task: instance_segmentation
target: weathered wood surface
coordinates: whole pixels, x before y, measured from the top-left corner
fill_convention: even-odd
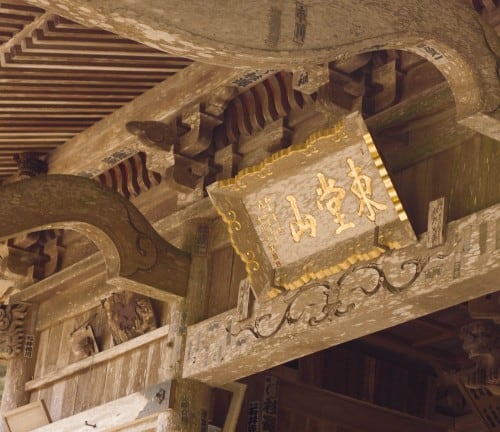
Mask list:
[[[107,277],[110,283],[117,285],[121,289],[129,289],[155,297],[154,292],[162,291],[167,298],[185,295],[189,265],[189,256],[164,240],[151,226],[141,213],[126,199],[91,180],[74,176],[53,175],[38,177],[6,185],[0,189],[0,198],[3,204],[0,213],[0,238],[9,238],[24,233],[41,229],[63,228],[76,230],[90,238],[100,249],[103,254],[107,267]],[[19,216],[19,206],[22,206],[22,216]]]
[[[49,174],[73,174],[89,177],[93,177],[111,168],[129,157],[138,151],[138,137],[127,131],[126,124],[131,121],[162,121],[169,120],[183,109],[200,102],[203,98],[207,98],[219,88],[230,84],[233,79],[242,73],[240,71],[201,64],[193,64],[178,73],[135,99],[131,102],[65,143],[50,154],[48,161],[49,167]],[[82,148],[85,148],[85,157],[82,157]]]
[[[499,98],[496,59],[500,46],[493,29],[481,25],[471,8],[464,2],[424,0],[407,2],[403,9],[397,0],[388,0],[367,4],[354,4],[347,0],[332,3],[325,0],[308,5],[287,3],[270,8],[264,0],[252,2],[250,6],[241,0],[215,8],[203,7],[196,1],[186,2],[180,7],[176,1],[163,2],[161,7],[153,7],[154,2],[149,1],[133,4],[124,9],[118,0],[108,2],[105,8],[80,0],[30,0],[29,3],[48,9],[85,25],[94,25],[167,52],[198,59],[203,62],[223,65],[273,67],[324,63],[336,58],[368,51],[395,48],[412,51],[434,62],[446,76],[452,86],[460,112],[459,117],[466,117],[480,111],[488,112],[497,107]],[[241,33],[241,27],[249,30]]]
[[[10,360],[7,367],[7,372],[4,384],[4,389],[1,400],[0,409],[1,413],[11,410],[26,404],[30,401],[30,394],[25,389],[25,384],[34,374],[37,355],[37,351],[40,341],[35,337],[35,343],[31,359],[23,356]],[[32,306],[25,321],[27,334],[34,335],[35,331],[35,323],[37,318],[38,310],[37,306]],[[9,430],[2,417],[0,424],[0,431],[5,432]]]
[[[210,405],[210,388],[203,383],[182,379],[182,367],[185,355],[186,331],[188,325],[198,322],[204,319],[206,315],[206,294],[208,279],[208,255],[193,255],[190,270],[190,274],[186,299],[176,307],[177,319],[175,327],[177,331],[177,337],[171,363],[175,368],[175,375],[177,379],[173,403],[175,414],[175,431],[188,432],[206,429],[207,415]],[[193,251],[199,247],[196,243],[195,235],[198,224],[210,222],[205,219],[189,221],[191,237],[187,235],[184,240]],[[208,235],[204,246],[208,247],[209,239]]]
[[[132,423],[138,420],[156,415],[170,408],[171,402],[172,381],[165,381],[148,388],[142,392],[137,392],[124,397],[63,419],[49,425],[35,429],[36,432],[52,432],[56,430],[59,432],[87,432],[91,430],[102,432],[125,430],[127,423]],[[164,392],[163,400],[156,397],[157,393],[163,390]]]
[[[330,422],[336,424],[343,429],[347,428],[367,432],[386,432],[390,430],[410,432],[445,432],[449,430],[447,426],[401,413],[337,394],[306,385],[279,380],[279,401],[280,409],[286,409],[291,412],[297,413],[302,416],[314,418],[324,422]]]
[[[374,262],[351,267],[338,278],[312,285],[284,298],[280,297],[256,308],[249,320],[238,323],[236,318],[237,310],[232,310],[189,327],[183,377],[219,385],[328,347],[338,344],[495,291],[500,273],[500,245],[498,241],[498,227],[500,223],[500,203],[494,206],[448,225],[447,230],[447,243],[431,250],[426,248],[425,237],[419,244],[386,255]]]
[[[116,346],[107,349],[101,352],[77,362],[68,364],[53,371],[45,374],[36,379],[27,382],[25,386],[26,390],[30,392],[48,385],[54,382],[71,376],[77,373],[96,366],[102,363],[108,362],[139,348],[144,348],[148,351],[149,345],[158,342],[162,339],[168,337],[170,330],[169,326],[163,326],[144,335],[133,339]],[[167,353],[161,353],[163,360],[169,354]],[[65,340],[65,345],[67,345],[67,340]]]
[[[57,420],[141,390],[156,383],[172,378],[174,369],[174,352],[179,350],[175,344],[177,331],[173,330],[172,323],[176,318],[171,316],[170,307],[158,305],[158,323],[163,327],[142,337],[137,338],[118,346],[113,346],[112,338],[102,307],[94,308],[80,315],[44,330],[40,333],[39,348],[32,384],[40,383],[44,386],[31,389],[31,402],[43,398],[53,420]],[[88,322],[93,328],[101,352],[92,357],[81,360],[72,350],[70,342],[71,332]]]
[[[82,260],[15,294],[11,298],[11,303],[28,302],[40,303],[40,311],[36,329],[43,330],[70,317],[76,316],[101,304],[100,302],[118,289],[114,286],[106,283],[106,269],[101,252],[89,256]],[[216,212],[209,199],[206,198],[168,216],[152,216],[151,221],[154,229],[161,235],[167,238],[178,247],[185,248],[183,238],[187,235],[186,228],[190,220],[201,217],[216,218]],[[152,196],[147,193],[138,198],[150,197],[154,202],[156,190],[151,190]],[[143,208],[144,202],[140,201],[138,205]]]

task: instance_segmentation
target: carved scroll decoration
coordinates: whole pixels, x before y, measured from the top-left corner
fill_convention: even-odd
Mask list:
[[[451,251],[444,253],[438,253],[431,255],[409,259],[400,264],[401,271],[408,271],[412,273],[408,281],[402,284],[395,284],[390,281],[382,264],[376,262],[364,263],[353,266],[343,273],[336,283],[331,283],[327,281],[315,282],[304,286],[291,296],[283,295],[283,300],[286,306],[278,320],[274,314],[268,313],[258,316],[246,324],[232,324],[225,329],[233,338],[245,331],[249,331],[257,339],[265,339],[275,335],[286,325],[294,325],[300,322],[304,317],[308,316],[307,321],[308,326],[316,326],[326,320],[332,321],[336,317],[342,317],[353,311],[357,305],[354,301],[346,302],[341,293],[360,291],[367,297],[375,295],[382,289],[392,294],[400,294],[410,288],[419,278],[430,263],[435,260],[442,260],[450,256]],[[354,279],[348,277],[360,272],[373,272],[375,277],[370,279],[371,286],[363,286],[352,282]],[[314,291],[319,292],[322,300],[318,303],[303,302],[300,311],[295,311],[301,300],[308,299]],[[266,324],[278,321],[267,329]],[[306,310],[314,310],[315,312],[308,315]],[[455,248],[459,241],[458,239],[451,250]]]
[[[23,351],[25,336],[24,320],[28,310],[27,305],[21,304],[15,305],[0,305],[0,359],[11,359],[19,355]]]

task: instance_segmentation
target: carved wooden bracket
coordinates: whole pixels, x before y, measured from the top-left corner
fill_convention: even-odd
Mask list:
[[[137,144],[138,151],[144,151],[147,155],[147,169],[163,174],[165,170],[174,165],[174,154],[173,149],[178,141],[178,134],[175,120],[167,124],[157,121],[131,121],[126,124],[127,130],[138,137],[140,141]]]
[[[474,369],[466,374],[464,382],[465,386],[470,389],[486,389],[490,391],[495,395],[500,396],[500,326],[490,321],[483,320],[479,320],[462,327],[460,335],[463,341],[463,347],[469,356],[476,364]]]
[[[28,309],[26,305],[22,304],[16,305],[0,305],[0,359],[10,359],[16,357],[22,352],[24,344],[25,334],[24,320]]]
[[[38,153],[34,152],[26,152],[17,154],[13,157],[18,167],[19,172],[18,173],[20,177],[34,177],[41,174],[46,174],[48,170],[48,166],[42,155]]]
[[[0,187],[0,199],[3,204],[0,210],[0,239],[10,238],[20,234],[38,230],[55,228],[77,230],[89,238],[101,249],[106,263],[109,282],[119,287],[158,298],[159,293],[165,296],[184,296],[186,290],[190,259],[188,254],[179,250],[164,240],[134,206],[123,197],[91,180],[75,176],[59,175],[37,177]]]
[[[114,294],[105,300],[104,307],[113,338],[115,344],[119,344],[149,332],[157,328],[155,315],[149,298],[144,296],[129,292],[123,292]]]
[[[197,155],[208,149],[212,141],[213,130],[215,126],[221,125],[222,121],[218,118],[202,111],[199,105],[195,105],[184,112],[182,116],[182,124],[189,127],[189,131],[179,138],[179,147],[178,152],[186,156],[192,157]]]

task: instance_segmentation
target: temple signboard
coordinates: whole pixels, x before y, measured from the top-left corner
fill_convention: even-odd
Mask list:
[[[245,263],[249,278],[257,298],[264,300],[274,297],[281,291],[295,289],[311,281],[324,279],[345,269],[358,262],[374,259],[387,250],[401,248],[415,242],[416,238],[382,161],[360,115],[356,113],[346,117],[333,128],[315,133],[303,144],[293,146],[274,154],[260,164],[241,171],[236,177],[218,182],[208,189],[211,199],[227,226],[233,247]]]

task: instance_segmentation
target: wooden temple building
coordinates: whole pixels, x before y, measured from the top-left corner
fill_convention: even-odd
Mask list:
[[[0,5],[0,311],[1,432],[500,432],[500,11],[499,0],[282,0],[214,0],[1,0]]]

